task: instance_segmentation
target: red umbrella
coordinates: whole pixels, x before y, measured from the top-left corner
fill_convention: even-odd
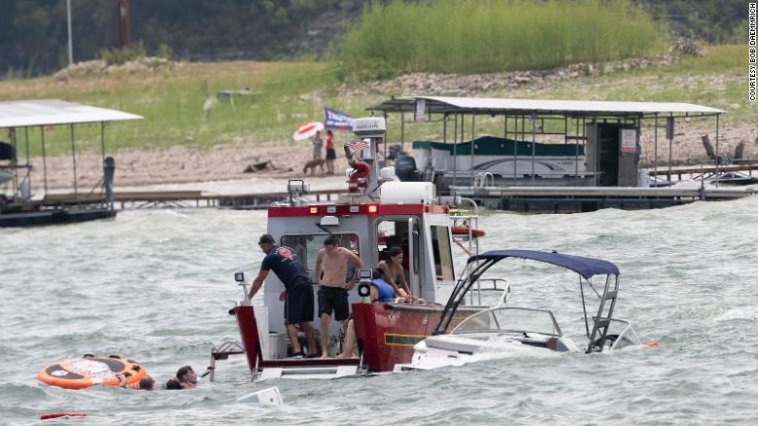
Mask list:
[[[317,121],[314,121],[301,125],[293,135],[293,140],[305,140],[310,138],[314,136],[317,132],[322,131],[324,127],[323,123]]]

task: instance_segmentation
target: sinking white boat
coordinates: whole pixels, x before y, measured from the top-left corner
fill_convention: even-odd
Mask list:
[[[552,356],[559,352],[579,352],[579,347],[570,339],[563,336],[552,312],[546,310],[501,306],[483,311],[466,318],[449,334],[443,334],[430,337],[415,345],[411,367],[421,369],[430,369],[446,366],[458,366],[472,362],[510,357],[530,356]]]
[[[458,366],[472,362],[502,358],[527,356],[532,357],[553,356],[568,352],[607,352],[642,344],[628,321],[612,317],[619,290],[619,270],[613,263],[598,259],[547,252],[524,250],[496,250],[473,256],[468,261],[469,273],[458,282],[444,310],[434,335],[416,344],[411,363],[396,367],[395,371],[414,369],[426,370],[450,366]],[[508,306],[504,296],[498,304],[460,320],[456,313],[468,294],[476,289],[472,288],[485,271],[501,260],[507,258],[517,258],[547,263],[577,272],[580,276],[579,285],[582,302],[587,342],[581,346],[563,334],[554,314],[550,310]],[[597,295],[598,305],[594,315],[588,311],[587,299],[590,294]],[[592,283],[592,277],[601,276],[600,283]]]

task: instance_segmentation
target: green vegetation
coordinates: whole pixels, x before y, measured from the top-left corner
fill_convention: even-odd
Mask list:
[[[124,49],[100,49],[99,57],[109,65],[120,65],[132,60],[145,57],[147,54],[143,43],[139,42]]]
[[[546,43],[552,50],[564,40],[552,38],[564,25],[574,34],[565,41],[572,43],[598,44],[601,50],[609,32],[622,31],[621,41],[644,42],[648,29],[640,32],[633,29],[635,25],[649,26],[649,19],[636,12],[629,13],[630,3],[644,10],[657,22],[671,29],[660,34],[684,35],[714,44],[745,43],[747,3],[743,0],[597,0],[534,0],[530,1],[488,0],[459,2],[432,0],[406,0],[407,5],[392,4],[390,0],[373,0],[407,12],[414,12],[413,20],[404,16],[378,27],[379,34],[394,32],[393,39],[403,42],[400,46],[411,46],[431,35],[438,40],[450,39],[455,49],[475,47],[490,54],[484,46],[500,44],[512,27],[525,37],[539,30],[542,39],[522,46],[542,48]],[[159,0],[129,0],[130,44],[142,42],[149,55],[161,50],[160,45],[167,46],[176,58],[195,61],[212,61],[238,59],[272,60],[305,56],[318,57],[329,44],[340,38],[345,23],[359,17],[365,11],[368,16],[380,15],[380,7],[364,11],[371,0]],[[28,77],[56,71],[68,64],[66,0],[1,0],[0,8],[0,74],[3,78]],[[71,0],[73,51],[74,62],[95,59],[103,49],[113,49],[119,46],[119,2],[115,0]],[[441,21],[430,25],[434,16],[426,16],[426,5],[437,5]],[[533,50],[526,50],[528,58],[518,59],[532,61]],[[471,33],[462,39],[460,27]],[[552,27],[548,33],[541,34],[545,27]],[[414,40],[403,38],[402,34],[413,36]],[[610,46],[611,52],[619,51],[617,47]],[[579,53],[595,53],[581,49]],[[555,54],[547,58],[556,61]]]
[[[303,39],[309,40],[314,37],[304,30],[320,22],[322,13],[339,12],[341,0],[300,0],[288,1],[266,0],[129,0],[130,44],[142,42],[149,53],[160,51],[163,43],[179,58],[193,60],[266,59],[289,57],[302,52],[294,47]],[[68,65],[66,0],[1,0],[0,5],[0,73],[15,76],[32,76],[55,71]],[[119,45],[119,2],[115,0],[71,0],[73,51],[74,62],[91,60],[99,56],[102,49],[116,49]],[[325,31],[323,37],[334,35],[340,22],[324,21],[323,25],[335,31]],[[357,14],[360,7],[358,3],[352,14]]]
[[[346,86],[350,96],[341,95],[338,71],[334,64],[314,62],[229,62],[225,63],[184,63],[154,72],[129,73],[125,71],[61,80],[54,77],[20,80],[0,81],[0,98],[6,100],[56,98],[127,111],[144,116],[144,120],[109,124],[106,133],[108,153],[126,149],[166,148],[177,144],[210,149],[215,145],[247,142],[297,144],[291,140],[292,132],[303,122],[321,118],[323,106],[339,109],[355,116],[364,116],[366,107],[398,93],[373,93],[364,89],[365,82]],[[744,45],[708,46],[703,58],[685,57],[676,65],[581,77],[571,80],[529,84],[473,96],[548,99],[564,99],[692,102],[719,108],[729,112],[721,119],[724,125],[755,123],[756,107],[748,103],[745,94]],[[70,152],[70,129],[57,126],[46,131],[47,154]],[[100,125],[76,126],[77,151],[100,149]],[[441,138],[441,124],[435,123],[406,126],[406,140]],[[502,120],[477,117],[477,133],[502,134]],[[251,88],[255,94],[235,98],[234,104],[217,96],[221,90]],[[396,116],[390,118],[390,141],[400,141],[399,124]],[[31,129],[30,140],[37,142],[37,129]],[[38,155],[41,149],[34,143],[30,154]],[[467,136],[472,123],[466,122]]]
[[[216,144],[247,142],[291,142],[292,133],[302,122],[321,118],[323,102],[334,102],[335,73],[329,64],[309,62],[228,62],[207,64],[185,63],[153,73],[119,71],[98,76],[74,77],[60,81],[53,77],[0,82],[0,99],[30,99],[57,98],[92,105],[118,109],[143,116],[144,120],[110,123],[106,132],[107,150],[160,148],[181,145],[209,148]],[[70,151],[68,127],[56,126],[46,131],[47,151],[50,155]],[[100,149],[100,125],[76,126],[77,150]],[[250,88],[253,95],[234,96],[233,101],[217,92]],[[30,140],[38,141],[37,129],[31,129]],[[41,153],[36,143],[31,148],[32,156]]]
[[[393,0],[387,4],[372,3],[365,8],[362,20],[348,32],[341,48],[341,60],[350,67],[349,77],[367,78],[385,77],[409,72],[478,73],[551,68],[576,62],[612,60],[643,55],[661,48],[661,37],[652,20],[642,9],[634,7],[626,0],[587,0],[538,2],[519,0],[485,1],[469,0],[441,0],[434,2],[409,2]]]

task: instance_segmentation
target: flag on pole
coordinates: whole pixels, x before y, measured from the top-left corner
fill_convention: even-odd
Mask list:
[[[351,153],[359,151],[363,151],[369,147],[369,143],[365,142],[361,140],[361,141],[352,142],[346,143],[346,145],[349,149]]]
[[[325,127],[328,129],[347,130],[352,130],[352,117],[345,113],[328,108],[324,107],[323,111]]]

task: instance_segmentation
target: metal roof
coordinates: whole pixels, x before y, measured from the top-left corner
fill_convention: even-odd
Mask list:
[[[25,100],[0,102],[0,128],[6,128],[83,123],[103,122],[142,119],[142,116],[111,109],[90,106],[54,99],[47,99],[43,100]]]
[[[426,111],[430,113],[440,113],[444,112],[455,113],[486,114],[526,113],[551,114],[586,115],[635,115],[652,116],[656,114],[669,115],[714,115],[724,113],[724,111],[706,106],[684,103],[646,102],[589,101],[487,98],[430,96],[413,96],[409,97],[392,98],[366,109],[371,110],[390,112],[414,112],[417,100],[426,100]]]

